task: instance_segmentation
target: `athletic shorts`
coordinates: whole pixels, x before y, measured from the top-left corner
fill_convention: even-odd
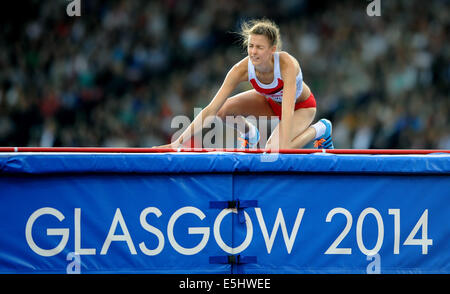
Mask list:
[[[296,110],[302,108],[307,108],[316,107],[316,101],[314,96],[311,92],[311,95],[305,101],[297,102],[294,109]],[[279,118],[281,121],[282,108],[281,104],[278,103],[269,98],[267,100],[271,108],[274,112]]]

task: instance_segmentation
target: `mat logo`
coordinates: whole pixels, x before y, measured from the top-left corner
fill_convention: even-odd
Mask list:
[[[47,236],[61,236],[60,242],[53,248],[47,249],[39,247],[33,237],[33,227],[37,219],[47,214],[54,217],[61,222],[66,218],[59,210],[51,207],[44,207],[33,212],[26,222],[25,234],[28,245],[36,254],[46,257],[55,256],[65,249],[69,239],[70,228],[47,228],[46,232]],[[193,214],[203,221],[206,216],[201,209],[191,206],[186,206],[177,210],[171,215],[167,225],[167,239],[174,250],[183,255],[194,255],[200,253],[208,243],[211,231],[209,227],[188,227],[188,235],[203,235],[200,241],[195,247],[187,248],[180,245],[174,233],[174,228],[179,218],[186,214]],[[288,255],[291,253],[304,214],[305,208],[299,208],[291,232],[288,232],[282,209],[279,208],[270,236],[266,225],[261,208],[254,208],[258,223],[264,239],[268,254],[270,254],[278,231],[281,227],[282,234]],[[99,255],[106,255],[112,242],[125,242],[131,255],[137,255],[137,250],[120,209],[117,207],[107,235],[102,245]],[[213,226],[213,235],[217,245],[225,252],[231,254],[238,254],[243,251],[251,244],[253,237],[253,224],[248,214],[244,211],[246,230],[246,235],[244,241],[236,247],[231,247],[224,242],[220,228],[223,220],[229,213],[237,213],[237,209],[224,209],[216,216]],[[138,247],[142,253],[148,256],[154,256],[160,254],[166,245],[163,231],[147,222],[147,215],[152,214],[159,218],[163,213],[156,207],[147,207],[141,211],[139,220],[142,228],[156,237],[158,242],[156,247],[149,249],[144,241],[139,243]],[[97,248],[81,248],[81,208],[74,208],[74,255],[97,255]],[[123,233],[117,234],[118,226]]]

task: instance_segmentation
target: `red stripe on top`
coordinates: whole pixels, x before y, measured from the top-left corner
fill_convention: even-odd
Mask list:
[[[391,155],[408,154],[422,154],[445,153],[450,154],[450,150],[438,149],[322,149],[282,149],[278,150],[264,149],[250,149],[228,148],[182,148],[178,149],[164,148],[115,148],[111,147],[107,148],[99,147],[0,147],[0,152],[73,152],[96,153],[155,153],[180,152],[215,152],[219,151],[224,152],[266,153],[274,153],[297,154],[323,153],[346,154],[387,154]]]
[[[251,79],[250,81],[255,90],[260,93],[267,94],[274,94],[278,92],[283,89],[284,85],[283,81],[279,78],[278,79],[278,83],[276,87],[274,88],[264,89],[266,88],[261,88],[257,83],[255,79]]]

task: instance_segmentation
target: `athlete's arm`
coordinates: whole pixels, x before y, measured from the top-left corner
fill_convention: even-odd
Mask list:
[[[280,136],[279,149],[285,149],[289,146],[289,142],[294,138],[291,137],[292,131],[292,124],[295,104],[296,84],[297,69],[295,61],[292,56],[287,53],[280,53],[280,68],[281,74],[284,84],[283,90],[282,107],[282,116],[281,120],[279,124],[279,132]]]
[[[230,95],[239,84],[247,79],[247,58],[245,58],[233,66],[227,74],[219,90],[211,101],[196,117],[186,130],[175,140],[171,144],[159,146],[161,148],[177,148],[187,141],[198,132],[201,131],[204,125],[205,119],[210,118],[215,116]]]
[[[226,76],[223,83],[218,91],[214,97],[211,101],[208,106],[205,107],[205,111],[209,111],[211,115],[216,115],[225,102],[226,100],[240,83],[246,81],[248,76],[247,70],[248,68],[248,57],[246,57],[232,67]]]

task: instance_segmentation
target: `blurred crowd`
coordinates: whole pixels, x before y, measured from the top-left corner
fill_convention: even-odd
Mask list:
[[[317,120],[324,117],[333,121],[335,148],[429,148],[450,149],[450,64],[448,0],[381,0],[381,16],[368,16],[365,10],[370,1],[213,0],[107,1],[81,0],[81,17],[69,17],[66,12],[67,1],[18,1],[27,8],[17,15],[9,11],[9,17],[2,18],[0,28],[0,146],[51,146],[148,147],[169,142],[176,129],[171,127],[172,117],[184,114],[193,119],[195,107],[205,107],[217,91],[229,69],[247,54],[237,35],[242,20],[265,17],[274,20],[280,27],[284,50],[296,57],[301,65],[305,82],[310,86],[318,103]],[[250,89],[250,85],[244,82],[235,92]]]

